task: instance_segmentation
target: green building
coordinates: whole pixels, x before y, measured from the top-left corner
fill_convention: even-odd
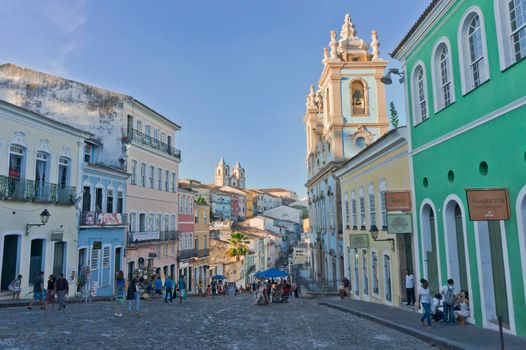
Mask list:
[[[471,311],[470,322],[485,328],[496,329],[501,315],[506,332],[526,337],[526,59],[526,0],[433,0],[392,54],[393,58],[401,61],[404,73],[412,158],[411,163],[415,244],[418,277],[429,278],[432,292],[436,292],[450,278],[454,278],[457,288],[469,291]]]

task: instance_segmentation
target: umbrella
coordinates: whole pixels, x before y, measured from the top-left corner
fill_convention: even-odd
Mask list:
[[[221,280],[226,280],[227,278],[223,275],[215,275],[210,278],[214,279]]]
[[[261,278],[280,278],[289,276],[289,274],[285,272],[279,270],[275,268],[270,268],[270,269],[260,272],[259,271],[256,275],[256,277]]]

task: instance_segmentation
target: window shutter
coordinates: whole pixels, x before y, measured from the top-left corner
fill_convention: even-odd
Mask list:
[[[104,269],[109,269],[110,267],[110,246],[104,246],[103,250],[102,267]]]

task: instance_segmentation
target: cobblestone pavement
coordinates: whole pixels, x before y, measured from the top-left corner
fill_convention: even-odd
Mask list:
[[[433,349],[427,343],[399,332],[349,314],[321,306],[314,300],[302,300],[292,299],[289,304],[275,304],[267,306],[255,306],[250,296],[244,295],[235,297],[217,297],[213,299],[190,296],[183,304],[141,300],[141,309],[139,313],[126,314],[121,318],[114,317],[114,302],[99,302],[88,304],[69,304],[65,311],[44,310],[15,307],[0,309],[0,349],[139,349],[335,349]]]

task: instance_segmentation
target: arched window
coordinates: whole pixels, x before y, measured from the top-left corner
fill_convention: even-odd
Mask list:
[[[412,79],[413,103],[414,123],[415,125],[420,123],[428,118],[427,95],[427,86],[424,68],[423,63],[418,63],[413,70]]]
[[[526,56],[526,0],[495,0],[495,9],[497,33],[500,37],[498,39],[500,59],[500,65],[502,71],[514,63],[522,59]]]
[[[458,43],[459,47],[462,84],[462,89],[464,94],[476,88],[489,79],[489,74],[486,43],[484,25],[482,14],[478,8],[472,7],[466,12],[460,25]]]
[[[352,82],[350,86],[351,100],[351,111],[352,115],[367,115],[367,99],[365,85],[361,80],[357,80]]]
[[[433,90],[435,113],[445,107],[449,106],[454,100],[454,88],[452,75],[452,71],[449,41],[445,38],[438,42],[433,53],[432,61],[433,67],[432,74],[433,72]]]

